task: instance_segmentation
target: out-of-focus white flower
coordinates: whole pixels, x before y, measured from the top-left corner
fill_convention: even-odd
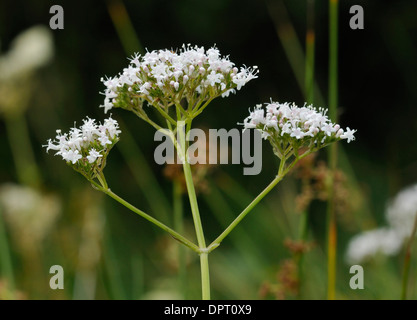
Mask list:
[[[348,263],[353,264],[360,263],[368,259],[373,257],[379,253],[386,255],[395,255],[401,248],[403,243],[403,239],[395,230],[388,228],[382,228],[364,232],[357,235],[349,242],[346,254],[346,259]]]
[[[390,226],[398,233],[404,237],[409,237],[412,231],[412,230],[417,212],[417,184],[416,184],[402,190],[397,194],[393,200],[389,202],[386,211],[386,218]]]
[[[402,190],[396,195],[394,199],[389,202],[386,209],[386,219],[388,223],[388,227],[367,231],[355,236],[350,242],[346,254],[346,258],[348,262],[359,263],[375,256],[378,252],[387,255],[396,255],[401,249],[406,239],[410,237],[415,222],[417,211],[417,184]]]
[[[38,25],[24,31],[15,38],[10,47],[10,50],[4,55],[0,57],[0,80],[8,79],[29,72],[46,64],[52,59],[54,52],[52,33],[50,29],[42,25]]]
[[[0,203],[2,207],[5,219],[11,227],[14,234],[19,243],[26,247],[30,247],[34,244],[38,244],[52,228],[57,218],[61,212],[61,204],[58,198],[52,194],[42,194],[33,188],[22,186],[16,184],[8,183],[0,186]]]
[[[258,70],[256,66],[250,68],[244,67],[236,68],[229,58],[221,56],[219,50],[215,47],[206,50],[202,47],[185,45],[176,52],[169,50],[162,50],[147,52],[143,57],[137,54],[131,58],[130,65],[114,78],[101,79],[106,87],[103,107],[105,112],[114,107],[119,107],[130,110],[141,106],[145,100],[152,104],[157,102],[167,108],[175,102],[180,102],[184,97],[190,104],[189,111],[194,108],[198,109],[202,102],[219,96],[226,97],[231,93],[241,89],[246,83],[257,77]]]
[[[274,152],[281,158],[288,155],[293,151],[295,152],[302,147],[306,147],[312,150],[321,148],[333,142],[346,138],[348,142],[354,140],[353,134],[357,131],[347,128],[346,133],[342,134],[343,131],[338,124],[333,124],[326,115],[326,110],[321,108],[317,110],[312,105],[300,107],[294,104],[286,103],[270,102],[264,107],[259,103],[244,121],[243,125],[245,129],[257,129],[262,132],[262,137],[269,140],[274,148]]]
[[[93,119],[87,118],[83,120],[83,125],[79,128],[75,127],[70,129],[70,132],[62,134],[62,130],[56,130],[57,134],[55,140],[49,139],[46,146],[46,151],[52,150],[56,151],[55,155],[60,155],[67,163],[72,165],[74,169],[80,172],[84,175],[91,178],[98,172],[104,170],[105,161],[108,154],[111,149],[119,139],[118,137],[120,132],[118,122],[110,117],[105,120],[103,124],[98,123]]]

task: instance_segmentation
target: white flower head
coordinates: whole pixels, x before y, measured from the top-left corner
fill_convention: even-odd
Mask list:
[[[104,168],[106,158],[111,148],[117,143],[120,132],[118,122],[110,117],[104,120],[103,124],[97,123],[97,121],[88,117],[83,120],[83,125],[79,128],[75,127],[70,129],[69,133],[62,134],[61,130],[57,130],[57,134],[54,140],[48,139],[48,144],[44,146],[47,152],[54,149],[56,155],[60,155],[63,159],[77,171],[88,177],[93,177]]]
[[[315,151],[333,142],[343,139],[350,141],[354,140],[354,134],[357,130],[352,130],[348,128],[344,132],[340,125],[332,123],[326,114],[327,110],[323,109],[316,109],[311,105],[299,107],[293,103],[286,103],[270,102],[264,107],[260,104],[255,107],[248,117],[244,120],[243,125],[245,129],[256,129],[262,132],[262,137],[269,140],[273,147],[275,152],[280,159],[292,152],[297,153],[299,149],[303,147]]]
[[[189,104],[188,109],[195,112],[204,102],[220,96],[225,97],[239,90],[251,80],[257,78],[258,71],[256,67],[249,68],[241,67],[239,71],[230,60],[228,56],[221,56],[219,51],[215,46],[205,51],[204,47],[193,46],[189,44],[176,51],[168,50],[154,50],[143,55],[135,54],[130,61],[130,65],[118,75],[112,78],[101,79],[106,87],[104,93],[105,97],[103,106],[105,113],[114,107],[120,107],[143,115],[142,105],[146,100],[151,106],[157,104],[157,109],[161,108],[166,109],[175,103],[178,103],[185,99]]]

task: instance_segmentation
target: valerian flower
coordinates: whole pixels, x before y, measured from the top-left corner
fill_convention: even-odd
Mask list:
[[[294,104],[285,103],[271,102],[264,107],[260,104],[256,106],[254,110],[250,111],[250,115],[245,119],[243,124],[245,129],[256,129],[260,131],[263,138],[269,140],[273,148],[275,154],[281,159],[290,157],[293,155],[297,157],[300,150],[306,148],[310,151],[315,151],[332,143],[346,138],[348,142],[355,140],[354,134],[356,131],[349,128],[345,130],[341,128],[339,124],[332,123],[326,114],[326,110],[321,108],[317,110],[311,105],[300,107]]]
[[[192,118],[199,114],[206,105],[202,104],[220,96],[226,97],[231,93],[241,89],[246,83],[257,77],[257,67],[248,68],[244,67],[238,68],[226,57],[221,56],[219,51],[215,46],[205,51],[204,47],[192,46],[188,44],[176,51],[166,50],[160,50],[148,52],[143,56],[137,54],[133,56],[128,67],[115,77],[102,79],[106,87],[104,92],[105,96],[103,107],[105,112],[117,107],[132,111],[147,121],[147,116],[142,104],[146,101],[162,113],[169,114],[169,107],[173,105],[180,108],[184,116]]]
[[[97,122],[93,119],[87,118],[83,120],[83,125],[79,128],[75,127],[70,129],[69,133],[64,133],[60,130],[55,131],[57,134],[55,140],[49,139],[47,145],[43,146],[47,148],[47,151],[52,150],[56,151],[55,155],[60,155],[69,165],[82,174],[88,179],[94,179],[97,174],[101,173],[105,166],[107,156],[112,147],[119,141],[118,137],[120,132],[118,122],[110,117],[104,120],[103,124]]]
[[[400,191],[388,204],[386,208],[385,215],[389,226],[371,230],[369,230],[354,236],[347,247],[346,258],[350,263],[359,263],[371,258],[380,253],[391,256],[397,254],[403,246],[406,239],[411,236],[414,223],[417,213],[417,185],[413,185]]]

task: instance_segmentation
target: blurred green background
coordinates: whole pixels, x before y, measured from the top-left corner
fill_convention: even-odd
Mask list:
[[[22,72],[14,77],[0,77],[0,211],[0,299],[200,299],[199,258],[187,249],[185,270],[178,267],[178,245],[174,240],[112,200],[93,190],[89,184],[59,159],[47,154],[42,146],[59,128],[66,131],[87,116],[101,120],[105,117],[100,105],[104,98],[101,77],[115,75],[128,65],[127,57],[138,51],[181,47],[184,42],[207,47],[215,45],[237,65],[259,66],[259,76],[236,94],[224,99],[216,99],[195,122],[196,127],[234,129],[256,104],[271,101],[292,101],[302,105],[306,100],[304,84],[307,1],[214,0],[210,1],[111,0],[84,2],[55,1],[64,8],[64,30],[51,30],[54,54],[50,60],[34,70]],[[352,290],[349,286],[349,267],[344,258],[347,243],[354,234],[385,224],[384,212],[387,201],[404,187],[417,182],[417,149],[414,144],[417,133],[417,38],[416,1],[402,0],[387,2],[362,0],[365,16],[365,30],[352,30],[349,26],[351,1],[339,1],[339,123],[357,129],[356,142],[339,144],[339,167],[343,173],[341,202],[343,207],[338,214],[338,246],[337,297],[343,299],[396,299],[400,297],[403,252],[393,257],[379,257],[363,265],[365,272],[365,290]],[[297,172],[285,178],[210,256],[212,297],[218,299],[266,299],[285,298],[324,299],[326,295],[326,201],[313,199],[309,206],[309,241],[315,243],[304,258],[301,290],[298,295],[291,291],[291,252],[283,242],[299,238],[300,212],[297,204],[304,185]],[[121,140],[109,158],[105,174],[112,190],[138,207],[159,218],[168,225],[173,226],[173,185],[153,159],[153,128],[124,110],[114,109],[111,115],[121,123]],[[268,144],[263,142],[263,170],[258,176],[243,176],[241,165],[220,165],[210,169],[199,195],[203,224],[208,242],[212,241],[227,225],[274,177],[277,164]],[[51,1],[2,0],[0,4],[0,53],[4,58],[11,49],[13,41],[20,33],[36,25],[49,26]],[[328,87],[328,1],[316,0],[314,9],[315,49],[315,106],[327,107]],[[65,270],[65,290],[50,290],[49,267],[60,264]],[[183,201],[186,234],[194,240],[191,212],[185,195]],[[411,263],[410,284],[416,283],[416,262]],[[322,149],[316,158],[317,162],[326,161],[326,151]],[[409,298],[417,298],[417,289],[410,285]]]

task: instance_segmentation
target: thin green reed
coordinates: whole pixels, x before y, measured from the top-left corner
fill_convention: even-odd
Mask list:
[[[3,276],[7,279],[9,288],[10,287],[12,291],[15,287],[15,277],[13,267],[12,258],[8,241],[5,224],[4,223],[3,214],[0,207],[0,270]]]
[[[337,164],[337,148],[336,143],[330,146],[328,154],[328,159],[330,171],[330,176],[328,190],[328,198],[327,215],[328,233],[327,237],[328,245],[328,283],[327,298],[331,300],[335,299],[336,292],[336,271],[337,249],[337,230],[334,200],[334,190],[333,186],[334,182],[334,174]],[[329,109],[329,117],[333,122],[337,122],[338,118],[337,110],[338,100],[338,0],[329,0],[329,80],[328,87],[329,101],[328,105]]]

